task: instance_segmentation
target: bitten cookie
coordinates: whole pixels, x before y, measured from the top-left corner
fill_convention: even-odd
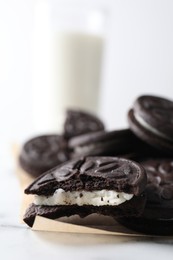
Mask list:
[[[141,232],[149,234],[162,235],[173,235],[173,159],[167,158],[157,158],[153,159],[146,159],[140,160],[140,162],[146,170],[148,181],[145,192],[147,197],[146,205],[144,211],[140,217],[136,218],[122,218],[118,219],[119,222],[128,227]]]
[[[19,163],[20,165],[26,172],[34,177],[37,177],[46,171],[68,160],[69,158],[69,154],[66,141],[65,141],[63,137],[58,135],[46,135],[42,136],[39,136],[29,140],[23,145],[19,158]]]
[[[95,116],[86,112],[82,111],[72,110],[67,110],[66,121],[65,119],[64,128],[64,137],[67,139],[69,139],[75,136],[81,135],[87,133],[94,132],[102,130],[104,130],[104,125],[102,121]]]
[[[76,214],[83,217],[93,213],[97,213],[110,216],[138,216],[143,210],[145,203],[145,196],[141,193],[144,191],[147,181],[145,171],[138,163],[125,159],[113,157],[86,157],[88,158],[75,159],[51,170],[44,174],[30,185],[25,191],[26,194],[34,194],[35,198],[34,202],[28,209],[24,217],[24,221],[30,226],[32,226],[36,215],[45,216],[54,219],[63,216],[70,216]]]
[[[140,138],[147,143],[152,146],[164,152],[169,155],[173,155],[173,102],[169,100],[160,97],[152,96],[140,96],[135,102],[133,108],[129,111],[128,115],[128,119],[131,130]]]

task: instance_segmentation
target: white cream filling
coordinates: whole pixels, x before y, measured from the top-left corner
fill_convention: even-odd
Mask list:
[[[76,204],[80,206],[85,205],[102,206],[106,205],[111,206],[115,206],[123,203],[128,200],[130,200],[133,196],[133,194],[129,194],[122,192],[118,192],[111,190],[99,190],[101,191],[96,190],[91,192],[82,190],[83,191],[71,191],[73,192],[67,191],[67,192],[62,189],[57,189],[52,196],[48,196],[48,197],[44,196],[40,196],[36,195],[34,203],[37,205],[45,205],[49,206],[62,205],[72,205]]]
[[[173,141],[173,139],[170,138],[156,129],[154,128],[149,124],[140,116],[135,113],[134,114],[135,118],[137,121],[142,126],[146,129],[150,131],[158,136],[162,137],[168,140]]]

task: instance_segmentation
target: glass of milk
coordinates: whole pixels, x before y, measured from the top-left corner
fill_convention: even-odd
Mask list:
[[[33,64],[33,89],[32,93],[33,97],[33,115],[34,131],[40,134],[47,133],[56,133],[61,131],[64,119],[66,108],[82,109],[96,114],[98,113],[100,81],[101,77],[101,69],[104,44],[104,31],[105,15],[102,11],[87,9],[83,7],[58,6],[58,1],[37,1],[35,7],[34,19]]]

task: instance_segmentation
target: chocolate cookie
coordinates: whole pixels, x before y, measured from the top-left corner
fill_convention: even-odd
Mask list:
[[[75,213],[81,216],[82,212],[86,212],[85,216],[94,213],[99,213],[104,215],[119,216],[136,216],[140,214],[143,209],[145,202],[145,196],[142,195],[147,181],[145,171],[138,163],[125,159],[113,157],[86,157],[88,158],[75,159],[51,170],[41,176],[28,187],[25,191],[26,194],[35,194],[35,203],[27,211],[24,217],[24,220],[27,224],[32,225],[36,215],[47,216],[54,218],[70,215]]]
[[[67,144],[63,137],[58,135],[45,135],[43,136],[39,136],[32,139],[26,142],[22,148],[19,158],[19,162],[21,166],[23,169],[34,177],[38,177],[40,175],[44,172],[68,160],[69,158],[69,153],[67,148]]]
[[[134,104],[133,109],[130,110],[128,114],[128,118],[131,130],[140,138],[152,146],[164,152],[169,155],[173,155],[173,102],[169,100],[160,97],[150,96],[141,96],[136,100]]]
[[[100,131],[100,130],[104,130],[104,124],[95,116],[90,114],[83,111],[68,110],[67,113],[66,119],[64,125],[64,135],[66,139],[69,139],[75,136],[81,135],[86,133]]]
[[[145,192],[146,192],[147,200],[146,205],[144,211],[140,217],[136,218],[120,218],[118,221],[121,223],[138,231],[150,234],[164,235],[168,235],[173,234],[173,159],[168,158],[164,159],[157,158],[159,159],[144,159],[140,161],[140,162],[146,170],[148,181]]]
[[[69,140],[69,146],[73,151],[74,149],[72,157],[80,156],[78,155],[85,156],[97,155],[110,156],[117,156],[121,155],[122,157],[126,156],[130,158],[132,154],[132,156],[137,156],[135,155],[141,153],[143,154],[148,153],[148,150],[151,150],[149,146],[136,137],[130,129],[125,129],[121,130],[117,130],[108,132],[102,131],[100,131],[95,133],[91,133],[75,137]]]

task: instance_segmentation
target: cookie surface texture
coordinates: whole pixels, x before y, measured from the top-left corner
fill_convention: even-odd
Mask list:
[[[140,96],[135,102],[133,108],[129,111],[128,115],[128,119],[131,130],[140,138],[147,143],[152,146],[164,152],[169,155],[173,155],[173,102],[169,100],[160,97],[152,96]]]
[[[87,158],[75,159],[70,161],[62,165],[51,170],[44,174],[30,185],[25,191],[26,194],[36,194],[34,204],[28,212],[27,211],[24,218],[27,223],[28,215],[33,219],[33,215],[40,214],[41,210],[44,209],[49,212],[56,212],[52,217],[59,216],[61,207],[65,208],[63,215],[65,215],[65,211],[74,213],[72,209],[76,208],[76,214],[81,215],[84,208],[86,210],[87,214],[98,213],[105,215],[114,215],[123,216],[128,215],[133,216],[139,215],[143,209],[145,201],[145,196],[142,194],[147,183],[145,171],[139,164],[126,159],[114,157],[85,157]]]
[[[100,130],[104,130],[104,125],[100,119],[93,115],[89,113],[82,111],[72,110],[68,110],[67,113],[66,119],[64,125],[64,135],[66,139],[69,139],[75,136],[81,135],[86,133],[100,131]]]
[[[37,177],[46,171],[54,167],[59,164],[63,163],[69,159],[69,154],[66,142],[63,138],[62,136],[56,135],[45,135],[43,136],[39,136],[29,140],[23,145],[19,158],[19,162],[21,166],[23,169],[34,177]]]
[[[102,156],[115,156],[127,154],[138,153],[141,151],[143,152],[148,151],[148,145],[143,142],[133,134],[133,132],[129,129],[121,129],[123,130],[105,131],[101,131],[94,133],[87,134],[72,138],[69,142],[69,147],[73,149],[74,150],[73,155],[73,157],[81,155],[84,156],[97,155]]]
[[[144,233],[153,234],[168,235],[173,234],[173,159],[167,158],[155,158],[153,159],[144,159],[140,161],[140,162],[146,170],[148,182],[146,188],[146,196],[147,198],[145,207],[143,212],[141,216],[137,218],[127,218],[119,219],[120,223],[139,231]]]

